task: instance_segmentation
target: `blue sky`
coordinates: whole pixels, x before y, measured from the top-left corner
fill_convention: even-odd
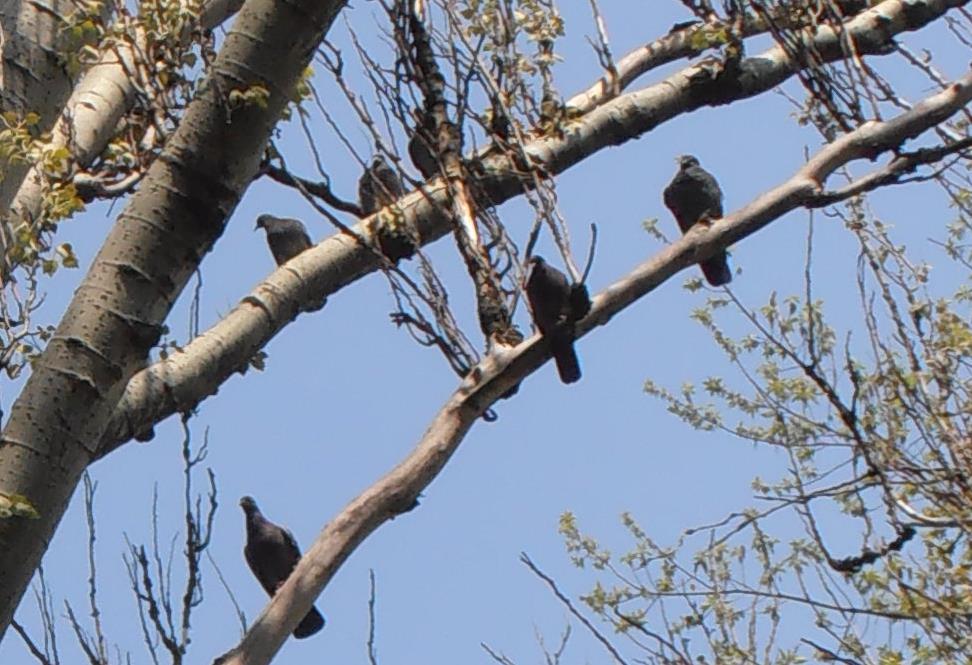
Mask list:
[[[429,488],[417,509],[380,528],[344,565],[318,602],[329,626],[313,639],[287,642],[275,663],[366,663],[368,570],[377,574],[377,641],[380,663],[484,662],[483,641],[520,663],[538,662],[537,630],[552,644],[567,620],[565,610],[517,559],[524,550],[573,597],[590,589],[594,577],[571,567],[556,527],[561,512],[571,509],[584,527],[616,552],[628,545],[617,515],[629,510],[658,542],[668,542],[684,528],[715,521],[754,502],[748,482],[755,476],[775,477],[785,460],[775,452],[719,434],[696,433],[641,391],[646,377],[671,388],[727,370],[719,351],[689,315],[706,297],[680,287],[695,269],[674,279],[577,344],[585,377],[575,386],[562,386],[551,363],[527,380],[516,398],[499,403],[497,423],[477,423],[446,470]],[[408,454],[457,380],[436,352],[419,346],[388,321],[393,302],[383,276],[374,274],[338,293],[321,312],[302,316],[268,345],[266,370],[232,377],[190,422],[195,442],[209,434],[209,465],[216,474],[220,500],[211,552],[251,621],[267,601],[242,558],[244,531],[238,497],[253,494],[268,517],[289,527],[305,548],[343,505]],[[821,142],[814,132],[793,122],[793,107],[779,94],[769,93],[755,99],[679,117],[638,140],[596,154],[558,179],[560,206],[573,231],[576,255],[583,256],[588,223],[596,221],[601,235],[589,286],[595,293],[659,249],[642,229],[642,221],[656,216],[671,237],[676,229],[660,199],[680,153],[694,153],[721,182],[730,211],[788,177]],[[152,492],[158,486],[163,542],[181,527],[180,425],[172,419],[159,427],[151,444],[131,443],[91,469],[97,483],[98,560],[103,618],[108,640],[133,653],[133,663],[149,662],[135,623],[134,604],[121,558],[125,540],[148,543]],[[316,240],[333,232],[296,194],[263,180],[250,188],[219,243],[203,263],[201,326],[209,327],[273,269],[273,261],[252,220],[262,212],[302,218]],[[732,250],[732,265],[743,268],[732,288],[748,304],[759,307],[773,289],[783,294],[801,292],[807,214],[790,214]],[[909,245],[934,261],[937,254],[926,238],[942,236],[938,223],[950,214],[936,189],[920,185],[875,196],[874,207]],[[85,527],[79,491],[44,561],[59,612],[66,598],[85,616]],[[836,221],[817,214],[817,252],[827,269],[817,271],[817,292],[839,318],[856,305],[851,287],[857,243]],[[601,2],[616,57],[688,18],[679,3]],[[195,614],[190,662],[207,662],[239,641],[239,630],[225,593],[206,562],[205,601]],[[594,34],[587,3],[567,1],[557,85],[566,98],[587,86],[597,74],[597,61],[585,39]],[[72,242],[85,269],[121,207],[98,206],[62,227],[63,239]],[[322,152],[337,191],[352,199],[360,170],[334,139],[321,130]],[[447,239],[429,252],[443,261],[453,303],[471,318],[468,284]],[[966,56],[944,51],[941,27],[906,39],[915,49],[934,47],[939,67],[949,79],[964,73]],[[63,270],[52,279],[46,315],[55,322],[83,272]],[[282,125],[289,167],[313,176],[298,127]],[[607,655],[577,625],[568,655],[572,662],[604,662]],[[523,245],[532,220],[522,201],[502,206],[501,216]],[[347,14],[360,34],[375,31],[376,3],[361,2]],[[355,126],[342,99],[334,98],[333,111],[366,157],[371,143]],[[0,647],[0,663],[18,665],[33,662],[12,631]],[[169,320],[175,339],[186,341],[188,298],[183,298]],[[66,663],[79,660],[64,622],[59,637]],[[29,595],[16,615],[20,622],[36,628],[36,613]],[[647,75],[634,88],[658,81],[682,62]],[[931,91],[919,80],[904,94],[913,101]],[[341,20],[330,35],[341,46],[348,42]],[[2,393],[5,412],[16,395],[16,384]]]

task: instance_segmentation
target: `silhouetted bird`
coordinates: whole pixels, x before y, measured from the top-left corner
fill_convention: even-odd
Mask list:
[[[491,109],[489,119],[489,129],[495,140],[505,141],[509,139],[512,127],[508,116],[504,110],[501,102],[498,97],[494,96],[491,99]]]
[[[278,218],[268,214],[261,214],[256,221],[256,228],[264,228],[266,232],[268,245],[278,266],[286,262],[311,247],[312,243],[304,225],[296,219],[284,218]]]
[[[266,592],[272,596],[290,575],[301,556],[299,547],[290,531],[271,522],[263,516],[252,497],[245,496],[239,501],[246,517],[247,541],[244,550],[246,560],[250,568]],[[325,619],[313,606],[293,632],[295,638],[305,638],[318,632],[325,625]]]
[[[542,335],[547,340],[561,379],[566,384],[576,382],[582,377],[578,358],[574,349],[574,323],[586,315],[591,306],[586,287],[582,284],[570,284],[563,273],[546,263],[542,257],[536,255],[530,258],[531,266],[526,284],[526,292],[534,322]]]
[[[433,132],[434,128],[425,113],[417,111],[414,114],[416,118],[416,125],[408,145],[408,152],[412,162],[426,180],[439,174],[439,165],[435,150],[436,142]]]
[[[697,158],[690,155],[678,156],[679,170],[664,191],[663,196],[665,204],[673,214],[682,232],[686,233],[698,222],[709,219],[719,219],[723,217],[722,200],[722,192],[714,177],[700,166]],[[729,283],[732,277],[728,264],[726,251],[722,251],[703,261],[699,264],[707,281],[713,286],[719,286]]]
[[[364,172],[359,181],[358,190],[359,204],[364,214],[369,215],[397,200],[403,193],[403,187],[398,175],[381,155],[376,155],[371,164]]]

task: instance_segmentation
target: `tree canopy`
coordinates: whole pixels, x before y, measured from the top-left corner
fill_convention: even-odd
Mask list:
[[[967,403],[968,289],[969,16],[962,0],[767,0],[555,3],[550,0],[385,0],[352,7],[340,0],[78,3],[9,2],[2,12],[0,344],[6,385],[0,461],[0,655],[61,663],[67,626],[90,663],[119,662],[138,647],[157,660],[268,663],[325,590],[328,627],[293,654],[331,656],[328,640],[357,640],[373,663],[388,624],[392,645],[441,620],[495,646],[497,614],[536,617],[525,598],[544,597],[574,622],[585,656],[624,662],[967,662],[970,656]],[[239,603],[240,517],[216,509],[250,493],[298,534],[306,553],[252,624],[257,601]],[[673,220],[662,194],[685,154],[695,155],[720,184],[725,200]],[[541,255],[564,274],[565,298],[549,327],[526,292],[531,256]],[[254,221],[300,219],[313,245],[271,255]],[[584,377],[568,387],[557,382],[549,348],[576,338]],[[131,641],[111,633],[102,603],[136,602]],[[726,288],[705,286],[696,264],[719,261],[728,249],[733,280]],[[135,597],[111,602],[105,582],[123,567]],[[86,599],[89,622],[70,603],[62,626],[58,593]],[[520,663],[537,656],[487,646],[487,658]],[[528,578],[536,595],[501,596]],[[543,642],[548,663],[572,656]],[[355,589],[340,589],[348,568],[357,571]],[[40,621],[20,620],[37,599]],[[108,516],[95,518],[98,484]]]

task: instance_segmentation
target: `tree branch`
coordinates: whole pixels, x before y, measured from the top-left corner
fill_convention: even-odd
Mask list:
[[[114,40],[111,48],[104,49],[99,60],[86,71],[73,90],[52,130],[51,148],[66,147],[71,153],[71,158],[78,167],[85,168],[102,153],[115,132],[119,121],[134,103],[137,90],[130,74],[136,69],[136,51],[147,52],[145,43],[131,44],[123,40]],[[0,249],[6,254],[5,239],[12,237],[11,230],[18,223],[34,223],[41,215],[44,179],[39,166],[33,166],[26,174],[10,205],[10,214],[4,218],[4,228],[0,235]],[[205,30],[210,30],[221,24],[239,10],[243,0],[210,0],[203,4],[198,25]],[[13,267],[9,264],[9,257],[4,257],[0,270],[4,274]]]
[[[0,519],[0,640],[84,470],[93,458],[110,417],[132,375],[146,363],[150,349],[158,342],[162,323],[204,256],[222,234],[227,219],[258,170],[264,148],[312,54],[347,0],[294,0],[284,3],[268,0],[247,0],[207,76],[207,81],[189,105],[178,128],[117,220],[17,399],[4,428],[0,450],[0,489],[28,497],[40,516],[37,520]],[[235,102],[232,93],[241,91],[260,95],[261,103]]]
[[[518,384],[550,358],[548,347],[538,334],[509,351],[500,347],[475,367],[434,417],[428,429],[408,457],[347,505],[323,530],[236,648],[218,660],[222,665],[266,665],[343,563],[367,536],[408,507],[442,470],[475,421],[503,394]],[[761,196],[742,209],[706,227],[700,225],[594,297],[591,313],[576,326],[580,338],[641,298],[680,271],[750,235],[786,213],[811,201],[829,175],[853,159],[877,156],[942,121],[972,100],[972,72],[942,92],[921,102],[911,110],[889,121],[868,123],[822,149],[790,179]]]
[[[616,79],[609,74],[601,78],[587,90],[572,97],[565,105],[585,113],[616,97],[643,74],[680,59],[692,57],[721,44],[716,35],[733,29],[733,21],[718,20],[704,24],[698,22],[673,26],[669,33],[626,54],[616,64]],[[741,39],[763,34],[771,30],[764,17],[746,14],[741,26]],[[778,19],[777,27],[798,27],[787,14]]]
[[[536,575],[547,584],[559,601],[565,605],[572,615],[580,621],[605,648],[620,665],[627,665],[627,663],[606,637],[582,614],[576,609],[570,599],[561,592],[555,581],[538,568],[526,553],[521,552],[520,560]]]
[[[154,424],[177,412],[188,410],[212,394],[235,373],[245,371],[250,359],[302,311],[380,267],[380,258],[345,234],[335,234],[274,272],[221,321],[177,353],[137,374],[128,385],[101,442],[98,457],[104,456],[133,438],[147,439]],[[528,144],[527,151],[550,173],[560,173],[603,148],[635,139],[667,120],[705,105],[723,104],[771,89],[792,74],[795,66],[781,47],[774,47],[755,57],[743,60],[736,78],[720,75],[711,61],[690,66],[657,84],[623,96],[589,112],[581,121],[569,125],[565,137],[541,137]],[[898,33],[919,28],[937,19],[950,8],[965,5],[969,0],[927,0],[921,13],[901,0],[886,0],[843,26],[862,52],[879,52]],[[450,206],[440,180],[435,186],[425,185],[425,192],[411,192],[396,203],[422,245],[438,240],[451,230],[450,219],[441,212]],[[523,186],[507,159],[493,156],[484,158],[485,176],[479,183],[496,205],[523,192]],[[813,45],[823,59],[833,60],[843,56],[834,30],[823,26],[816,32]],[[352,228],[352,236],[376,236],[376,218],[368,218]]]

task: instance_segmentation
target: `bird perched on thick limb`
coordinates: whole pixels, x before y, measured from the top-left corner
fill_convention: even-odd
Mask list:
[[[244,550],[245,558],[251,570],[267,593],[272,596],[290,575],[302,555],[297,544],[290,531],[269,521],[263,516],[252,497],[244,496],[240,501],[246,520],[247,541]],[[325,625],[325,620],[314,606],[304,617],[293,633],[294,637],[299,639],[308,637],[318,632]]]
[[[566,384],[578,381],[581,377],[579,361],[574,348],[574,324],[590,310],[591,303],[583,284],[571,284],[563,273],[546,263],[542,257],[536,255],[530,258],[531,267],[526,283],[526,292],[533,319],[542,336],[547,340],[562,382]]]
[[[283,264],[312,246],[312,242],[304,226],[299,220],[287,218],[280,218],[267,214],[262,214],[257,218],[255,228],[262,228],[266,231],[267,241],[274,258],[278,266]]]
[[[368,168],[367,167],[359,180],[358,191],[359,205],[365,215],[369,215],[389,205],[402,196],[404,189],[398,175],[381,155],[376,155]]]
[[[682,155],[677,158],[679,170],[664,191],[663,196],[664,202],[675,218],[682,232],[687,233],[696,223],[723,218],[722,192],[716,180],[711,174],[701,167],[697,158],[690,155]],[[721,286],[730,282],[732,278],[725,250],[699,263],[707,282],[713,286]]]

